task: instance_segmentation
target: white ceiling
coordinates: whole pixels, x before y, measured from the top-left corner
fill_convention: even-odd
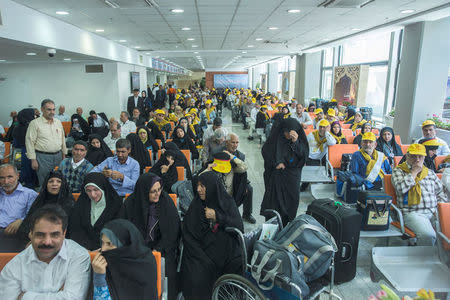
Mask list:
[[[449,3],[448,0],[376,0],[361,8],[317,7],[326,0],[154,0],[159,7],[151,7],[143,0],[108,0],[119,5],[120,8],[112,8],[106,4],[104,0],[14,0],[17,2],[91,32],[97,29],[105,29],[99,35],[115,41],[126,40],[123,44],[132,48],[138,46],[143,53],[165,58],[188,69],[195,70],[203,68],[223,68],[226,64],[230,68],[245,67],[299,51],[323,43],[325,38],[332,40],[354,34],[354,29],[364,30],[406,17],[400,11],[406,9],[414,9],[416,14]],[[174,14],[169,9],[184,8],[184,13]],[[300,9],[301,13],[293,14],[287,13],[287,9]],[[55,11],[66,11],[71,14],[63,16],[57,15]],[[201,56],[203,65],[196,59],[197,54]],[[191,31],[181,31],[182,27],[190,27]],[[358,2],[358,0],[336,0],[347,2]],[[272,26],[278,27],[278,30],[268,30]],[[264,38],[256,42],[255,38]],[[187,41],[192,37],[195,41]]]

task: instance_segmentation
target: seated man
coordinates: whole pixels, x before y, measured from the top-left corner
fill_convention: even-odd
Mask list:
[[[119,139],[116,144],[116,151],[115,156],[106,158],[104,161],[91,170],[91,172],[101,172],[104,176],[108,178],[113,187],[119,195],[123,197],[129,193],[133,193],[135,185],[140,173],[140,166],[138,162],[129,156],[131,149],[131,142],[127,139]]]
[[[23,242],[21,241],[15,236],[22,222],[38,194],[33,190],[22,186],[19,182],[19,174],[15,166],[10,164],[4,164],[0,166],[0,252],[16,252],[23,249]],[[7,299],[1,297],[0,299]]]
[[[304,108],[303,108],[302,104],[297,104],[294,112],[291,113],[291,117],[297,119],[304,129],[306,129],[308,125],[313,125],[313,122],[310,116],[307,112],[304,112]]]
[[[69,189],[71,193],[80,193],[84,179],[85,175],[90,172],[93,166],[90,162],[85,159],[87,153],[88,147],[86,142],[79,140],[74,143],[72,150],[72,157],[66,158],[60,163],[59,168],[68,183]]]
[[[307,160],[307,165],[325,165],[325,161],[328,150],[328,146],[335,145],[337,141],[333,137],[330,132],[330,123],[324,119],[319,122],[318,126],[318,130],[311,132],[307,137],[308,142],[309,146],[309,156]]]
[[[422,129],[423,135],[424,136],[419,139],[428,138],[435,138],[440,145],[439,146],[436,152],[437,157],[438,156],[449,155],[450,153],[450,149],[446,141],[436,136],[436,127],[435,123],[431,120],[427,120],[422,123]]]
[[[323,118],[324,120],[324,116],[323,109],[321,108],[317,108],[314,112],[314,113],[316,116],[316,117],[313,121],[313,125],[315,129],[318,129],[318,124]]]
[[[226,135],[224,129],[225,128],[219,128],[214,131],[214,135],[203,143],[203,148],[201,154],[201,160],[203,165],[205,165],[209,162],[213,160],[213,155],[217,153],[222,152],[225,148],[225,141]]]
[[[147,125],[151,130],[154,134],[155,138],[159,139],[163,140],[167,138],[168,138],[171,128],[170,122],[165,119],[166,112],[162,109],[156,109],[154,113],[155,117],[154,119],[150,121]],[[161,133],[163,138],[161,139],[160,135]],[[160,132],[160,134],[159,134],[156,132]]]
[[[112,121],[110,127],[110,133],[103,139],[104,141],[110,149],[115,149],[116,142],[121,138],[125,138],[126,137],[122,135],[121,126],[117,121]]]
[[[256,122],[258,111],[259,113],[260,106],[259,104],[255,104],[252,109],[250,113],[250,118],[248,118],[249,122],[249,133],[248,140],[252,140],[254,139],[253,135],[256,130],[255,125],[256,127]]]
[[[122,111],[120,115],[121,127],[122,134],[126,137],[129,133],[134,132],[136,132],[136,127],[135,123],[129,120],[129,115],[127,111]]]
[[[141,115],[140,110],[138,108],[134,108],[133,111],[133,115],[131,121],[135,123],[136,127],[142,126],[145,125],[145,121],[146,121]]]
[[[423,246],[430,245],[434,245],[436,238],[436,234],[431,222],[432,218],[436,212],[437,202],[448,202],[447,198],[444,192],[442,183],[434,172],[429,171],[429,169],[424,166],[424,162],[426,154],[425,146],[418,144],[411,144],[408,148],[406,156],[406,162],[400,164],[393,170],[392,179],[392,183],[397,195],[397,206],[402,210],[405,225],[413,231],[417,237],[417,244]]]
[[[222,128],[222,120],[220,117],[216,117],[213,122],[212,126],[209,127],[204,131],[203,136],[203,142],[206,143],[207,143],[208,139],[209,139],[214,135],[214,131],[219,128],[221,128],[224,132],[225,135],[229,134],[226,128]]]
[[[46,205],[35,212],[32,217],[29,236],[31,243],[26,249],[14,257],[3,269],[0,275],[0,299],[58,299],[65,300],[74,299],[85,300],[89,286],[90,268],[90,257],[88,251],[73,241],[65,238],[68,218],[63,209],[58,205]]]
[[[262,105],[256,116],[255,131],[256,129],[257,135],[261,137],[261,141],[264,142],[266,141],[266,137],[265,132],[266,127],[270,121],[270,117],[268,113],[267,114],[268,106],[266,105]]]
[[[215,107],[212,106],[212,100],[208,99],[209,100],[205,101],[205,109],[201,111],[200,115],[201,123],[200,121],[201,127],[205,130],[206,130],[208,124],[212,124],[214,120],[216,117]]]
[[[365,132],[362,137],[362,142],[361,149],[353,154],[350,163],[350,171],[364,179],[363,183],[366,189],[370,190],[373,189],[382,189],[382,180],[385,174],[391,174],[392,170],[388,160],[384,153],[376,150],[376,136],[371,132]]]

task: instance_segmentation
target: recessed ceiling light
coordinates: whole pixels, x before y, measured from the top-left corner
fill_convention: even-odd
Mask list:
[[[243,54],[246,54],[248,52],[246,51],[242,51]]]
[[[360,29],[358,28],[353,28],[350,30],[355,31],[360,31]]]
[[[71,61],[71,58],[65,58],[62,60],[67,61]]]
[[[262,38],[257,38],[254,40],[258,41],[262,41],[264,39]]]
[[[249,45],[246,47],[251,48],[255,47],[253,46],[255,45]]]
[[[290,9],[286,11],[289,13],[299,13],[302,11],[299,9]]]
[[[140,47],[142,46],[136,46],[133,48],[138,49],[142,48]]]
[[[148,55],[152,54],[149,52],[144,53],[147,55]]]
[[[1,59],[0,58],[0,62],[5,62],[7,60]]]
[[[170,11],[173,13],[182,13],[185,11],[182,9],[171,9]]]
[[[195,50],[194,54],[198,54],[200,52],[196,51]]]
[[[415,12],[415,10],[413,9],[404,9],[406,10],[402,10],[401,13],[404,14],[409,14]]]
[[[66,11],[57,11],[56,14],[59,15],[67,15],[70,13]]]
[[[268,27],[269,30],[278,30],[278,27]]]
[[[331,39],[327,38],[323,38],[325,39],[322,39],[322,41],[329,41]]]
[[[193,48],[197,48],[199,46],[197,45],[192,45]]]
[[[99,32],[104,32],[104,29],[97,29],[94,31]]]
[[[30,52],[25,54],[28,56],[34,56],[37,54],[33,52]]]
[[[192,29],[188,27],[184,27],[180,30],[185,31],[189,31]]]
[[[128,41],[123,39],[118,41],[122,43],[126,42]]]
[[[186,40],[190,41],[194,41],[196,39],[194,38],[189,38]]]

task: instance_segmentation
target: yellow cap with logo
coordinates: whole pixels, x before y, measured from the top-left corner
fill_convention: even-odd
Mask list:
[[[435,126],[435,122],[431,120],[427,120],[422,123],[422,128],[426,126],[433,125]]]
[[[420,144],[412,144],[408,147],[407,152],[407,153],[411,154],[416,155],[426,156],[426,149],[424,145]]]
[[[374,133],[372,132],[367,132],[362,135],[362,140],[376,141],[376,137]]]
[[[319,123],[318,125],[322,127],[326,127],[330,125],[331,124],[327,121],[329,120],[323,119],[319,122]]]

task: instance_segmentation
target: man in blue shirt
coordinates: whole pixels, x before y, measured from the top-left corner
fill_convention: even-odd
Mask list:
[[[94,168],[91,172],[101,172],[104,176],[108,178],[113,187],[119,195],[123,197],[127,194],[132,193],[135,185],[140,173],[140,166],[138,162],[129,156],[131,149],[131,144],[129,140],[120,138],[116,143],[116,155],[113,157],[109,157]]]
[[[0,252],[11,252],[20,251],[23,244],[15,235],[22,222],[38,194],[33,190],[24,187],[18,182],[19,175],[15,166],[10,164],[4,164],[0,166]]]
[[[350,166],[350,171],[365,179],[363,183],[368,190],[375,189],[382,189],[382,179],[384,174],[391,174],[392,170],[388,160],[382,152],[375,150],[376,146],[376,136],[371,132],[367,132],[363,134],[362,140],[361,149],[352,155]]]

